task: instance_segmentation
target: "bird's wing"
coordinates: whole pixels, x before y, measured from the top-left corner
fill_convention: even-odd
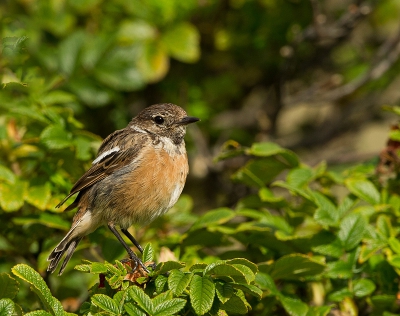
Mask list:
[[[57,208],[63,204],[74,194],[88,188],[98,182],[135,160],[136,160],[140,153],[140,150],[143,146],[143,138],[139,137],[136,138],[132,137],[132,133],[124,133],[124,130],[119,130],[107,137],[103,142],[99,150],[98,156],[94,161],[92,167],[84,173],[80,179],[75,183],[70,192],[56,207]],[[124,144],[131,143],[125,148],[121,148],[117,146],[112,147],[117,143],[111,141],[116,134],[118,134],[119,142]],[[67,208],[70,209],[75,208],[77,200]],[[141,141],[134,142],[135,139],[140,139]]]

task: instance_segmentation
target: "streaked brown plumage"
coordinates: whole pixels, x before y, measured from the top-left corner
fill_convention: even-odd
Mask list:
[[[123,233],[142,251],[141,246],[127,230],[132,224],[147,224],[164,213],[175,204],[181,193],[188,173],[188,166],[184,138],[186,131],[186,125],[199,120],[193,117],[188,117],[183,109],[173,104],[158,104],[146,108],[133,119],[126,128],[114,132],[105,139],[99,149],[97,158],[93,161],[92,166],[74,185],[70,193],[57,207],[61,206],[68,198],[77,193],[76,199],[66,210],[78,208],[70,230],[48,257],[49,264],[48,271],[54,272],[65,253],[65,258],[60,269],[59,276],[63,272],[76,247],[83,237],[92,232],[102,225],[107,225],[123,245],[131,258],[143,266],[141,262],[123,240],[114,226],[120,226]]]

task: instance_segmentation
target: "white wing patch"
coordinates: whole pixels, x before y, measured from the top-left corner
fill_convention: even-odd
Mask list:
[[[99,162],[109,155],[120,150],[119,146],[115,147],[103,153],[92,162],[92,166],[93,165]]]

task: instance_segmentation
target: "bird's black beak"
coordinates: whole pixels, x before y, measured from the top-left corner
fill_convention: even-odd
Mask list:
[[[192,117],[188,116],[186,117],[185,117],[181,120],[178,122],[176,123],[179,125],[188,125],[188,124],[196,122],[200,120],[200,119],[196,117]]]

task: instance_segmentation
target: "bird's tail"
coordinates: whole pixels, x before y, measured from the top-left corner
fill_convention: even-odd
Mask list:
[[[72,256],[75,249],[83,237],[82,236],[78,236],[74,233],[76,226],[72,228],[62,240],[54,249],[46,260],[50,261],[47,271],[53,273],[56,269],[60,261],[64,254],[66,254],[58,275],[60,275],[63,273],[66,266]]]

